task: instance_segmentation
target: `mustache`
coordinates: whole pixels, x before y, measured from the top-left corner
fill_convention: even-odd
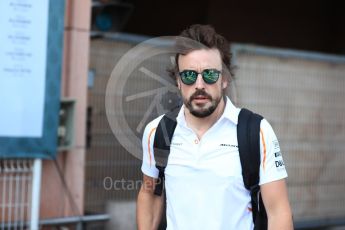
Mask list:
[[[199,96],[202,96],[208,99],[212,100],[212,96],[208,94],[203,90],[197,89],[199,90],[197,90],[191,95],[190,100],[192,100]]]

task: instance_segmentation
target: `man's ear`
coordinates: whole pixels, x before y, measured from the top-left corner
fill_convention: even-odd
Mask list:
[[[178,89],[180,90],[181,88],[181,83],[179,78],[177,77],[176,76],[176,81]]]
[[[226,89],[228,85],[228,81],[226,79],[222,79],[222,84],[221,82],[222,89]]]

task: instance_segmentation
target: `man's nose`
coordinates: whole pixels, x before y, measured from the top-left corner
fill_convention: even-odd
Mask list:
[[[205,87],[205,83],[203,79],[201,74],[199,73],[198,72],[197,78],[195,84],[195,88],[198,89],[204,89]]]

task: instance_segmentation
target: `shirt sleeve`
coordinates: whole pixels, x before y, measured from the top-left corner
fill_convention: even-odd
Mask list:
[[[261,154],[260,177],[260,185],[274,181],[282,179],[287,177],[287,174],[284,163],[278,140],[271,126],[267,121],[268,120],[262,119],[260,127],[260,150]]]
[[[156,178],[158,178],[159,172],[155,165],[156,164],[154,156],[154,151],[153,146],[155,134],[156,129],[160,120],[162,116],[160,116],[154,120],[149,123],[145,128],[143,135],[142,141],[143,157],[141,169],[144,174],[151,177]]]

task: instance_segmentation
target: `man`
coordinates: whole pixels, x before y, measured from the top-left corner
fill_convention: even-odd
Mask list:
[[[176,56],[176,66],[173,72],[184,103],[177,116],[177,125],[171,142],[170,153],[165,171],[167,230],[206,230],[253,229],[253,220],[251,210],[251,199],[248,191],[244,186],[238,149],[236,130],[240,109],[236,108],[225,94],[231,77],[230,48],[228,42],[211,27],[202,25],[194,25],[182,32],[180,36],[203,44],[194,47],[181,43],[187,49],[181,49]],[[277,157],[282,161],[280,153],[278,141],[269,123],[263,118],[260,127],[260,150],[261,154],[260,175],[260,188],[268,219],[268,230],[283,230],[292,229],[292,216],[288,198],[285,180],[287,174],[283,164],[275,165]],[[137,210],[138,230],[148,230],[157,229],[160,221],[165,200],[164,196],[156,196],[154,192],[159,172],[156,166],[153,148],[153,142],[156,129],[162,116],[160,116],[146,126],[143,137],[143,185],[138,195]]]

